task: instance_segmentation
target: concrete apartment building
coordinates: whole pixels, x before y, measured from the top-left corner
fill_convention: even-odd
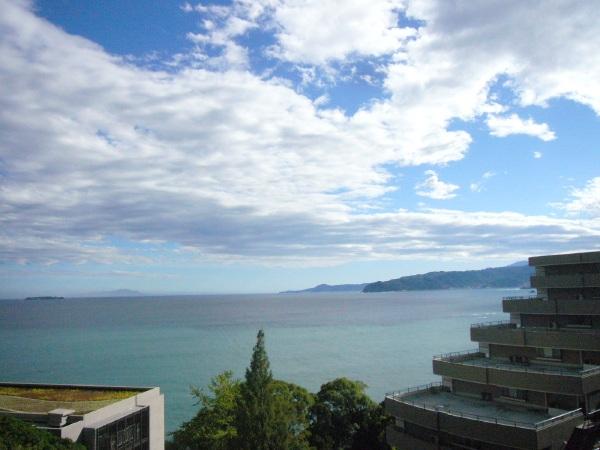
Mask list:
[[[600,252],[531,257],[528,264],[536,268],[530,284],[537,289],[537,296],[503,298],[503,311],[510,314],[510,321],[475,324],[470,328],[471,340],[478,343],[478,348],[472,351],[435,356],[433,360],[433,372],[442,377],[440,382],[386,395],[385,408],[396,420],[387,430],[388,442],[399,449],[414,450],[445,449],[542,449],[546,450],[594,448],[584,446],[583,441],[594,442],[598,426],[593,427],[590,420],[600,408]]]
[[[9,415],[33,424],[60,437],[84,444],[89,450],[164,450],[164,398],[158,387],[149,388],[104,386],[30,384],[20,383],[0,383],[0,415]]]

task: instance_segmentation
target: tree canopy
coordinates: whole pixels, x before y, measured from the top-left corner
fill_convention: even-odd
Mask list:
[[[236,409],[240,394],[240,382],[233,379],[232,371],[226,371],[214,377],[208,388],[209,394],[196,387],[192,387],[192,394],[197,398],[200,409],[194,418],[184,424],[173,434],[174,448],[188,450],[226,450],[232,448],[237,435],[237,431],[235,423]]]
[[[208,387],[209,393],[197,388],[191,389],[201,408],[195,416],[174,433],[170,448],[189,450],[390,450],[385,441],[384,431],[389,419],[385,415],[382,406],[372,401],[364,392],[366,384],[344,378],[339,378],[322,385],[316,396],[300,386],[273,378],[265,346],[265,332],[259,330],[250,363],[243,381],[235,380],[229,371],[216,376]]]
[[[62,439],[48,432],[41,430],[30,424],[9,416],[0,416],[0,450],[85,450],[84,446],[66,439]]]
[[[316,396],[315,402],[310,411],[310,425],[311,444],[320,450],[363,449],[375,450],[389,448],[385,442],[384,430],[387,423],[382,406],[374,402],[364,392],[366,385],[359,381],[355,381],[345,378],[339,378],[322,385]]]

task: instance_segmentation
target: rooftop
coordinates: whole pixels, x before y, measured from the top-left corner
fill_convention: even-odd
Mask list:
[[[56,409],[65,409],[74,410],[76,414],[83,414],[136,395],[146,390],[145,388],[109,387],[63,385],[22,384],[0,383],[0,411],[36,413],[47,413]]]
[[[387,397],[400,402],[409,404],[426,409],[438,411],[453,415],[506,425],[537,429],[576,415],[581,414],[580,410],[569,411],[561,411],[557,414],[550,414],[546,410],[529,408],[524,406],[507,404],[493,401],[486,401],[475,398],[452,393],[440,386],[435,385],[397,394],[389,394]]]

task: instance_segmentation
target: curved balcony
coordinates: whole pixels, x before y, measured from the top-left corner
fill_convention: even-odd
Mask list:
[[[540,276],[531,276],[531,288],[573,288],[596,287],[600,287],[600,274],[590,273],[583,273],[579,274],[552,275]]]
[[[387,412],[399,419],[436,431],[469,438],[484,442],[511,447],[543,449],[558,439],[567,440],[572,429],[583,421],[582,410],[565,411],[553,416],[544,410],[532,409],[520,406],[511,406],[454,394],[437,382],[427,385],[387,394],[385,398],[385,404]]]
[[[600,366],[592,365],[585,365],[581,367],[572,367],[534,362],[526,364],[513,363],[506,360],[494,358],[488,358],[482,353],[475,350],[465,352],[440,355],[433,358],[433,372],[438,375],[483,384],[488,384],[505,387],[536,391],[576,395],[582,395],[600,389]]]
[[[600,299],[596,298],[586,299],[580,300],[572,299],[547,300],[536,297],[530,298],[506,298],[502,300],[503,312],[508,313],[542,314],[551,315],[557,314],[560,315],[600,315]]]
[[[503,322],[480,323],[471,325],[470,333],[472,341],[515,346],[543,347],[576,350],[587,350],[594,351],[600,349],[600,329],[572,328],[568,327],[558,328],[534,327],[518,327],[515,323]]]

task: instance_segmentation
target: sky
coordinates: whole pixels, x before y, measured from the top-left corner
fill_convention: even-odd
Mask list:
[[[150,294],[275,292],[320,284],[368,282],[436,270],[461,270],[500,266],[536,255],[600,249],[600,37],[595,2],[584,0],[292,0],[168,1],[0,0],[0,299],[30,295],[78,295],[127,287]]]

